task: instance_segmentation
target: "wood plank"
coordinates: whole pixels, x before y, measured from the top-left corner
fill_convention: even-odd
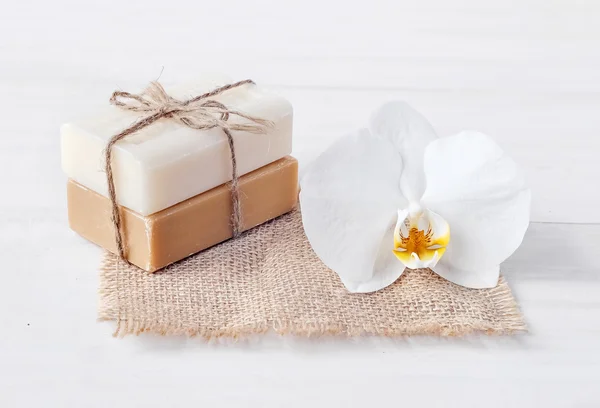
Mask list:
[[[189,0],[175,0],[168,16],[161,7],[151,2],[108,0],[84,7],[71,0],[57,0],[50,3],[40,2],[34,9],[26,3],[15,3],[7,10],[0,31],[2,41],[3,71],[21,73],[23,78],[101,78],[120,81],[138,78],[146,81],[157,77],[164,65],[165,76],[179,79],[194,76],[202,69],[230,71],[236,77],[249,76],[269,85],[321,86],[411,89],[507,90],[600,92],[600,50],[598,46],[600,6],[598,2],[561,0],[495,1],[480,2],[465,0],[450,3],[440,0],[417,2],[406,0],[384,0],[367,4],[350,3],[340,7],[324,7],[319,0],[294,1],[283,3],[263,0],[250,3],[243,0],[228,1],[226,6],[218,2],[202,5],[202,16],[226,13],[227,18],[203,18],[192,11],[197,5]],[[70,10],[48,19],[47,15],[58,9]]]
[[[336,139],[353,130],[367,125],[371,111],[385,101],[395,99],[406,100],[428,117],[441,136],[447,136],[465,129],[475,129],[491,135],[522,167],[533,192],[532,221],[552,222],[600,223],[600,212],[596,211],[597,192],[592,186],[596,184],[600,174],[596,156],[600,149],[600,116],[596,114],[600,108],[600,96],[576,93],[553,98],[524,92],[506,93],[484,92],[405,91],[393,90],[313,89],[289,87],[272,87],[290,100],[295,108],[294,139],[294,153],[300,160],[302,170],[323,150]],[[100,105],[106,104],[106,98],[115,88],[109,81],[103,81],[64,85],[57,81],[25,84],[9,84],[4,86],[6,97],[13,100],[17,111],[0,123],[0,131],[4,134],[17,134],[21,136],[7,138],[0,149],[1,158],[16,169],[22,167],[23,174],[39,185],[41,190],[52,190],[51,184],[43,180],[46,176],[60,181],[58,156],[58,132],[60,125],[78,115],[91,112]],[[43,174],[34,175],[27,173],[27,168],[35,165],[50,151],[53,156],[53,168]],[[0,176],[8,184],[14,183],[12,175],[5,173]],[[28,119],[31,108],[38,112],[34,121]],[[23,131],[23,122],[28,122],[27,133]],[[49,191],[47,198],[56,193]],[[63,202],[58,196],[55,202]]]

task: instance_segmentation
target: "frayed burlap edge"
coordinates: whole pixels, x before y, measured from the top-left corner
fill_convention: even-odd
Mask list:
[[[397,327],[386,331],[377,330],[373,327],[366,327],[362,330],[348,331],[339,326],[331,325],[299,325],[288,322],[273,321],[271,326],[257,327],[249,330],[229,329],[213,330],[200,327],[190,328],[178,328],[162,323],[119,317],[116,299],[117,289],[114,284],[116,279],[102,279],[100,291],[100,305],[98,322],[115,322],[115,328],[113,336],[118,337],[148,333],[164,336],[179,336],[198,337],[208,340],[226,337],[235,339],[268,333],[270,331],[280,335],[291,335],[305,337],[324,336],[324,335],[353,337],[367,335],[375,335],[387,337],[397,337],[423,335],[451,337],[468,335],[476,333],[484,333],[490,335],[509,335],[521,332],[527,332],[527,326],[516,301],[505,279],[501,276],[498,286],[490,291],[488,296],[495,306],[499,317],[503,322],[503,328],[499,330],[490,328],[484,324],[467,326],[459,325],[430,324],[426,325]],[[116,275],[108,270],[108,274]]]

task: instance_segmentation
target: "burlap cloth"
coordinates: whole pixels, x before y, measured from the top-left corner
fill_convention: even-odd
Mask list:
[[[240,238],[223,243],[173,265],[158,273],[151,274],[118,261],[114,255],[106,253],[101,271],[99,319],[117,321],[116,335],[136,334],[149,332],[165,335],[198,335],[206,338],[223,337],[238,337],[270,331],[303,336],[328,334],[349,336],[370,335],[393,336],[426,334],[431,335],[456,336],[476,332],[504,334],[525,330],[525,324],[506,281],[501,277],[497,288],[482,290],[465,289],[444,280],[428,270],[407,270],[397,282],[384,290],[369,294],[351,294],[346,291],[335,273],[323,265],[313,252],[305,236],[299,211],[295,211],[245,233]]]

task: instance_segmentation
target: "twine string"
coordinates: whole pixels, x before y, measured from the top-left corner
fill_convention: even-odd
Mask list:
[[[142,113],[146,115],[110,139],[106,146],[104,154],[108,193],[111,204],[111,217],[115,233],[115,240],[119,257],[127,262],[122,218],[120,212],[115,188],[112,159],[113,155],[113,148],[116,143],[164,118],[174,120],[192,129],[205,130],[219,127],[224,133],[227,139],[231,162],[231,175],[230,190],[232,207],[231,222],[234,238],[238,237],[242,228],[242,220],[239,196],[239,180],[237,172],[237,160],[232,131],[243,131],[256,134],[264,134],[268,128],[273,127],[273,122],[230,109],[219,101],[210,98],[247,84],[255,84],[252,80],[248,79],[220,87],[190,99],[183,101],[177,100],[169,95],[160,83],[152,82],[140,95],[122,91],[115,91],[109,100],[111,104],[124,110]],[[233,116],[246,119],[246,123],[232,123],[228,120]]]

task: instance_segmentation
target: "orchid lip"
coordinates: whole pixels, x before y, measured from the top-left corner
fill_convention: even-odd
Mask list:
[[[405,266],[412,269],[419,268],[426,268],[435,266],[444,253],[449,240],[449,228],[447,222],[439,215],[412,202],[407,210],[398,210],[398,217],[394,234],[394,254]]]

